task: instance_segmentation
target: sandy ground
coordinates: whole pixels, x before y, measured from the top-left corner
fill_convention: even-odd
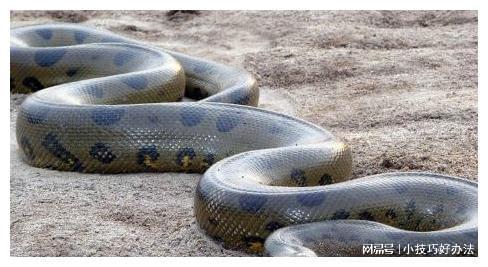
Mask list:
[[[294,115],[326,127],[353,147],[355,177],[384,172],[415,170],[438,172],[477,180],[477,12],[434,12],[214,12],[206,11],[189,13],[158,11],[109,12],[105,11],[69,12],[17,12],[11,12],[11,26],[57,21],[74,22],[100,27],[164,47],[245,68],[258,78],[262,91],[260,107]],[[29,167],[18,158],[15,137],[15,121],[17,108],[25,96],[11,95],[11,256],[241,256],[246,254],[224,249],[201,233],[194,221],[192,206],[194,192],[200,175],[172,174],[91,175],[52,171]]]

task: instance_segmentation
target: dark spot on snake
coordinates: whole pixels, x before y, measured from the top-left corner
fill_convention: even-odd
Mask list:
[[[236,90],[230,94],[231,101],[230,103],[236,104],[245,105],[249,104],[250,100],[250,96],[245,89],[238,89]]]
[[[126,52],[118,52],[114,57],[113,61],[114,65],[119,66],[119,67],[125,64],[129,61],[133,59],[135,56],[134,54]]]
[[[56,135],[52,133],[48,133],[41,144],[45,148],[52,154],[59,159],[64,163],[72,167],[73,170],[81,172],[84,168],[81,163],[80,160],[70,153],[58,140]]]
[[[185,126],[190,127],[195,126],[201,122],[204,117],[206,112],[203,108],[186,106],[188,107],[183,107],[180,114],[180,122]]]
[[[345,209],[340,209],[336,211],[335,211],[332,217],[331,216],[331,220],[334,220],[345,219],[349,218],[350,214],[349,212],[345,211]]]
[[[364,211],[360,213],[359,214],[359,219],[361,220],[365,220],[374,221],[374,216],[368,211]]]
[[[35,31],[39,36],[46,40],[47,40],[51,39],[53,35],[53,31],[49,29],[40,29]]]
[[[67,50],[63,48],[58,48],[54,49],[44,50],[39,50],[35,52],[34,60],[36,64],[42,67],[49,67],[57,63],[65,54]]]
[[[117,107],[113,107],[111,106],[109,107],[96,107],[92,109],[91,116],[92,120],[98,125],[102,126],[106,126],[111,125],[119,121],[123,116],[125,112],[125,109]]]
[[[205,156],[204,160],[203,160],[206,165],[207,163],[207,166],[211,166],[214,163],[215,159],[215,155],[211,153],[207,153]]]
[[[320,178],[319,183],[319,185],[328,185],[333,183],[332,177],[330,175],[326,174],[325,174]]]
[[[395,209],[388,209],[386,213],[385,214],[386,217],[390,219],[396,219],[397,217],[397,215],[395,211],[393,210]]]
[[[278,229],[283,227],[285,226],[280,223],[275,221],[272,221],[267,224],[266,223],[265,229],[270,232],[273,232]]]
[[[194,87],[196,88],[191,88],[187,90],[185,90],[185,96],[195,100],[200,100],[209,96],[208,92],[205,91],[198,87]]]
[[[298,169],[293,169],[291,172],[290,176],[293,181],[299,186],[305,186],[306,184],[306,179],[307,181],[304,170]]]
[[[89,34],[83,31],[75,31],[74,33],[74,37],[75,41],[79,44],[83,43],[86,38],[87,38],[88,35]]]
[[[33,92],[35,92],[41,90],[45,88],[43,84],[36,78],[31,76],[24,78],[24,80],[22,82],[23,85],[28,88]]]
[[[152,161],[154,161],[158,159],[160,155],[157,150],[156,146],[152,144],[150,145],[145,145],[139,149],[138,153],[137,154],[137,163],[140,164],[145,164],[146,166],[146,162],[144,162],[148,159]]]
[[[97,98],[102,98],[104,94],[103,89],[99,87],[96,85],[90,85],[83,89],[84,92],[88,94]]]
[[[28,138],[24,136],[22,136],[20,142],[21,152],[22,150],[25,156],[26,156],[28,160],[32,161],[35,157],[32,145]]]
[[[93,158],[105,164],[108,164],[112,162],[116,157],[112,152],[109,146],[104,145],[106,144],[100,143],[96,143],[91,147],[90,154]]]
[[[217,118],[216,125],[216,126],[219,132],[228,132],[230,131],[237,126],[238,122],[239,122],[237,117],[233,116],[225,115],[221,115]]]
[[[66,73],[67,76],[72,77],[77,74],[77,72],[80,70],[77,68],[71,68],[67,70]]]
[[[121,81],[130,87],[136,90],[141,90],[147,87],[148,83],[148,81],[145,77],[140,75],[136,76],[130,75],[132,76],[121,78]]]
[[[317,206],[323,203],[325,199],[325,193],[321,192],[306,192],[308,193],[298,194],[296,197],[298,202],[304,206],[308,207],[312,207]]]
[[[239,197],[239,203],[241,207],[241,209],[247,212],[251,213],[255,213],[259,211],[267,201],[267,197],[263,195],[243,195]]]
[[[223,237],[215,236],[211,236],[214,241],[220,244],[225,248],[226,244],[225,244],[223,239],[221,238]]]
[[[78,172],[83,172],[85,168],[84,167],[80,161],[77,161],[73,167],[72,170]]]
[[[219,224],[217,220],[214,218],[208,218],[208,222],[212,225],[217,226]]]
[[[177,152],[176,163],[177,164],[180,166],[184,166],[185,164],[185,158],[186,156],[189,160],[193,160],[195,158],[196,154],[193,148],[190,148],[186,147],[181,149]],[[187,167],[186,165],[185,167]]]

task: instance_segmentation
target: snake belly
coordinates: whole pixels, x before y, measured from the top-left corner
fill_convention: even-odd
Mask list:
[[[385,243],[411,244],[426,243],[473,244],[477,256],[477,183],[465,179],[426,173],[391,173],[351,180],[351,149],[324,129],[306,121],[257,108],[259,93],[255,79],[247,72],[214,62],[150,46],[109,32],[72,24],[50,24],[19,27],[11,30],[11,93],[31,93],[20,106],[16,126],[16,135],[22,159],[32,166],[67,171],[106,173],[141,172],[191,172],[204,173],[197,186],[194,207],[197,223],[207,234],[228,247],[275,256],[312,256],[361,255],[362,244]],[[199,100],[195,102],[178,102],[185,96]]]

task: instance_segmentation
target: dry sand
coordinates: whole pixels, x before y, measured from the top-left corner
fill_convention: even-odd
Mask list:
[[[78,12],[16,12],[11,12],[11,26],[53,22],[75,22],[104,28],[167,48],[245,68],[258,78],[262,91],[260,107],[294,115],[325,127],[351,145],[353,149],[355,177],[384,172],[415,170],[438,172],[477,180],[477,12],[467,11],[392,12],[388,11],[348,12],[189,12],[143,11],[121,12],[96,11]],[[192,207],[194,192],[200,175],[172,174],[93,175],[52,171],[33,168],[20,161],[15,136],[15,120],[18,106],[25,96],[11,95],[11,256],[238,256],[246,254],[224,249],[201,233],[195,223]]]

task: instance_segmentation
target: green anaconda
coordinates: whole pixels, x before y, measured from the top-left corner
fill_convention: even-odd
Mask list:
[[[218,63],[147,45],[109,32],[72,24],[54,24],[12,28],[10,38],[11,92],[31,93],[20,106],[16,124],[16,137],[23,160],[35,167],[91,173],[154,172],[191,172],[204,173],[198,183],[194,201],[194,211],[198,225],[209,235],[228,247],[275,256],[350,255],[363,255],[365,244],[395,244],[396,255],[401,253],[399,245],[430,244],[473,245],[477,256],[477,183],[465,179],[426,173],[390,173],[351,180],[351,149],[324,129],[306,121],[257,108],[259,93],[255,79],[247,72]],[[193,102],[181,102],[184,96],[198,100]]]

